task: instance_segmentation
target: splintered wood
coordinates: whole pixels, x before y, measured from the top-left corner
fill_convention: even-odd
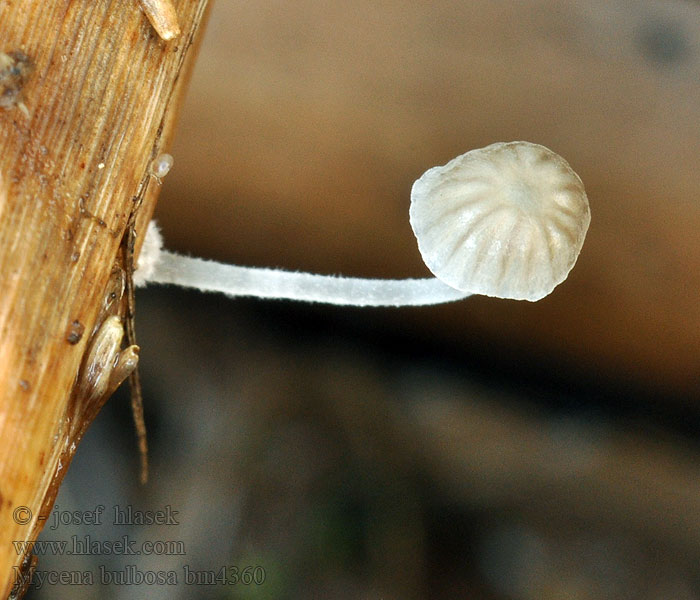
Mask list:
[[[177,14],[171,0],[139,0],[142,8],[152,25],[159,35],[164,40],[170,40],[175,38],[180,35],[181,31],[178,23]]]

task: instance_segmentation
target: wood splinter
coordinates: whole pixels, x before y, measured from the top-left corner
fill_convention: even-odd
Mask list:
[[[181,32],[178,21],[176,11],[171,0],[139,0],[142,9],[146,15],[153,27],[161,38],[166,41],[171,40],[179,36]]]

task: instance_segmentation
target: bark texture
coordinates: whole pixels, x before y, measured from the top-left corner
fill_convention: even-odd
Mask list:
[[[75,448],[75,420],[91,416],[75,410],[78,373],[102,307],[104,295],[132,212],[137,206],[136,233],[143,232],[152,213],[159,186],[149,174],[149,163],[169,146],[178,104],[206,10],[207,0],[174,1],[183,34],[166,42],[155,33],[136,1],[90,0],[0,0],[0,211],[0,535],[0,598],[7,598],[24,558],[11,543],[37,538]]]

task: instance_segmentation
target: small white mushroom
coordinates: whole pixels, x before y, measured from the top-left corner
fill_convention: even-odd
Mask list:
[[[543,146],[527,142],[495,143],[463,154],[444,165],[430,169],[413,184],[411,195],[410,220],[424,261],[436,277],[457,290],[496,297],[535,301],[543,298],[567,277],[579,254],[590,222],[589,204],[581,180],[563,158]]]
[[[149,227],[144,244],[148,257],[135,275],[135,281],[172,284],[236,296],[252,296],[360,306],[387,306],[426,305],[452,301],[478,294],[516,299],[537,300],[545,296],[568,275],[581,249],[590,220],[588,201],[581,181],[564,159],[542,146],[525,142],[498,143],[466,153],[443,166],[430,169],[414,183],[411,195],[410,220],[425,262],[437,278],[396,280],[360,279],[227,265],[178,255],[161,249],[162,240],[155,227]]]
[[[174,163],[174,159],[172,155],[165,153],[160,154],[151,162],[150,169],[151,174],[159,181],[167,175],[171,169]]]

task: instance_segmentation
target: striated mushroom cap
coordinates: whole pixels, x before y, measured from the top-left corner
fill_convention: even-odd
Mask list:
[[[435,276],[450,286],[461,291],[503,298],[536,301],[547,295],[567,277],[579,254],[590,222],[590,210],[583,183],[563,158],[543,146],[527,142],[497,143],[465,153],[444,165],[429,169],[414,184],[411,192],[410,221],[423,259]]]

